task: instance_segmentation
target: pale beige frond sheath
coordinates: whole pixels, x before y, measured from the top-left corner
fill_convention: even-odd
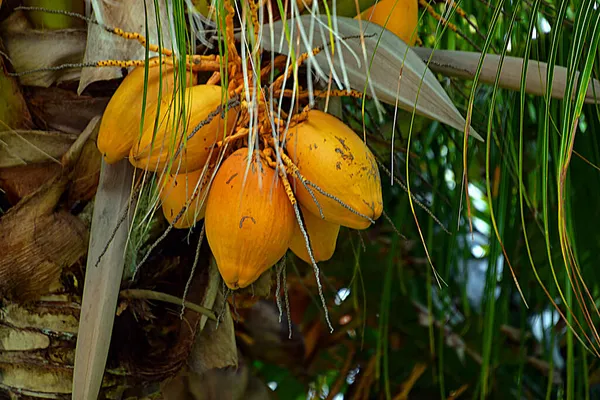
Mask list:
[[[78,335],[76,347],[72,396],[72,400],[94,400],[98,398],[108,355],[121,281],[124,268],[125,247],[128,233],[128,222],[118,225],[124,211],[129,204],[134,169],[126,159],[114,165],[108,165],[103,162],[98,189],[95,199],[82,302]],[[99,258],[108,244],[107,251],[98,263]],[[110,237],[118,226],[113,238]]]
[[[353,90],[364,91],[369,76],[369,83],[379,101],[394,105],[411,112],[415,109],[416,113],[448,125],[464,133],[466,122],[432,72],[415,52],[393,33],[373,24],[362,23],[362,34],[364,38],[367,62],[364,61],[360,35],[361,31],[358,20],[337,16],[338,29],[336,33],[338,37],[344,38],[342,47],[336,40],[336,51],[344,51],[343,64],[342,66],[339,57],[332,57],[335,68],[346,70],[350,86]],[[328,29],[326,16],[316,17],[305,15],[289,23],[301,23],[308,33],[311,28],[311,19],[318,19],[312,22],[313,26],[319,25],[324,29]],[[280,49],[271,49],[269,35],[274,34],[276,38],[283,34],[283,21],[278,21],[273,24],[273,29],[264,29],[263,45],[264,49],[277,51]],[[327,57],[322,52],[313,59],[323,70],[328,71]],[[323,42],[321,35],[315,34],[312,47],[324,46],[330,49],[330,45]],[[481,141],[481,136],[471,127],[469,134]],[[286,53],[290,49],[283,46],[282,52]],[[351,49],[358,57],[351,55]],[[304,47],[301,51],[310,51]],[[326,76],[319,77],[328,80]],[[366,93],[372,93],[369,88]]]
[[[465,79],[473,79],[482,53],[472,52],[444,50],[435,50],[428,48],[421,48],[413,47],[414,52],[424,60],[430,60],[429,69],[447,76]],[[519,91],[520,87],[523,64],[523,58],[507,56],[504,59],[498,84],[502,88]],[[546,82],[548,67],[546,63],[535,60],[529,60],[525,91],[530,94],[541,96],[545,95],[547,86]],[[486,54],[479,79],[479,83],[494,84],[501,57],[498,55]],[[565,97],[566,84],[568,76],[567,68],[555,65],[551,97],[561,99]],[[590,83],[587,90],[585,103],[600,103],[600,81],[594,79]]]

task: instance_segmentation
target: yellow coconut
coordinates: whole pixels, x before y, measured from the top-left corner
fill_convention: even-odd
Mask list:
[[[287,153],[298,167],[303,177],[313,183],[325,192],[341,201],[344,205],[337,201],[320,193],[314,187],[312,189],[327,221],[355,229],[366,229],[370,224],[369,218],[375,220],[381,215],[383,208],[380,176],[375,158],[364,142],[352,130],[336,117],[317,110],[310,110],[307,120],[290,129],[286,143]],[[319,215],[319,208],[306,188],[295,178],[295,189],[296,195],[302,205],[315,215]]]
[[[181,212],[185,209],[184,213],[181,216],[173,225],[175,228],[184,229],[191,227],[198,221],[204,218],[206,199],[206,193],[210,179],[211,171],[207,170],[204,174],[202,169],[190,172],[173,175],[165,175],[159,184],[160,190],[159,196],[162,203],[163,214],[170,224],[173,222]]]
[[[338,234],[340,229],[340,225],[331,223],[326,221],[319,216],[313,214],[300,205],[301,212],[304,222],[304,226],[309,237],[312,251],[316,262],[329,260],[333,255],[335,251]],[[304,236],[303,236],[298,223],[296,223],[293,237],[290,246],[291,251],[306,263],[312,263],[307,250]]]
[[[97,145],[105,161],[110,164],[121,160],[129,155],[131,148],[140,135],[140,129],[142,113],[145,72],[143,65],[134,69],[123,81],[110,100],[104,113],[99,130]],[[148,81],[144,127],[154,127],[157,105],[160,99],[171,99],[175,80],[173,67],[164,65],[161,70],[158,66],[150,67],[148,71]],[[191,84],[195,83],[195,77],[190,72],[187,77]],[[162,75],[162,90],[160,87]]]
[[[159,117],[160,125],[154,133],[154,126],[146,126],[141,137],[131,149],[129,160],[135,167],[152,171],[161,171],[169,161],[173,159],[173,165],[189,172],[203,168],[210,154],[211,148],[218,140],[222,139],[225,131],[224,120],[220,114],[207,123],[196,132],[191,139],[188,139],[196,126],[202,122],[206,121],[210,114],[216,111],[221,104],[222,98],[221,86],[213,85],[199,85],[187,89],[185,95],[185,127],[183,124],[184,120],[178,117],[182,109],[181,105],[177,106],[170,101],[163,100]],[[235,110],[230,110],[227,114],[228,127],[232,126],[235,119]]]
[[[222,164],[212,184],[207,201],[205,218],[206,236],[222,277],[229,288],[234,289],[243,288],[253,283],[265,271],[274,265],[287,251],[294,231],[295,215],[283,186],[275,171],[264,163],[253,159],[247,174],[246,170],[248,163],[248,148],[242,148],[230,155]]]
[[[416,29],[418,22],[418,4],[417,0],[381,0],[360,14],[361,20],[369,21],[383,27],[392,32],[399,37],[405,42],[410,45],[414,45],[417,37]]]

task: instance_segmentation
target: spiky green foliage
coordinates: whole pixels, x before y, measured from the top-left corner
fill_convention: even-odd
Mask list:
[[[419,31],[424,45],[453,50],[481,51],[549,62],[548,81],[552,81],[555,65],[568,67],[567,93],[575,92],[573,98],[562,100],[526,95],[524,77],[520,93],[456,79],[444,79],[445,89],[479,132],[486,132],[486,144],[464,141],[461,133],[401,112],[395,124],[393,109],[380,121],[372,104],[350,101],[344,101],[345,121],[360,132],[365,122],[370,144],[381,160],[397,159],[395,175],[408,180],[411,192],[426,203],[453,235],[446,235],[422,209],[411,207],[406,194],[396,184],[385,189],[386,209],[407,240],[399,240],[384,220],[366,235],[364,252],[356,232],[343,232],[335,258],[321,267],[338,288],[348,288],[351,296],[332,310],[335,316],[350,315],[364,323],[352,324],[344,341],[321,352],[311,371],[313,393],[327,395],[339,376],[336,372],[343,364],[344,348],[359,346],[350,371],[342,371],[349,377],[340,392],[353,399],[360,380],[369,374],[368,360],[376,356],[375,382],[370,388],[373,397],[391,398],[399,393],[417,362],[425,363],[428,369],[415,383],[409,398],[447,398],[464,385],[465,391],[460,398],[556,398],[577,399],[594,398],[597,382],[597,299],[600,288],[595,260],[600,237],[595,222],[598,218],[600,148],[596,136],[600,123],[598,105],[582,103],[590,79],[598,79],[599,4],[593,1],[571,2],[499,2],[491,4],[464,0],[458,5],[468,13],[469,22],[448,9],[444,9],[461,34],[442,28],[430,15],[423,14]],[[259,367],[266,378],[278,383],[276,391],[283,398],[304,398],[306,394],[268,366]],[[390,149],[391,129],[398,129],[396,137],[406,138]],[[436,272],[428,266],[426,248]],[[439,4],[434,9],[445,12]]]

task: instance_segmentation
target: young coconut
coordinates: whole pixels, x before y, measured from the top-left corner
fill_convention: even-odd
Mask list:
[[[128,156],[131,148],[140,135],[140,129],[142,114],[145,68],[141,65],[129,73],[115,92],[108,104],[104,113],[99,130],[97,144],[98,148],[106,162],[110,164],[117,162]],[[144,118],[144,129],[154,126],[159,99],[171,99],[175,81],[174,70],[173,66],[163,65],[149,67],[146,102],[146,108]],[[195,75],[189,72],[187,78],[192,86],[196,81]],[[162,77],[162,90],[160,86]]]
[[[294,231],[295,215],[282,183],[274,170],[254,155],[246,175],[248,163],[248,148],[241,148],[232,154],[223,162],[216,175],[212,184],[207,201],[205,219],[206,236],[220,272],[227,286],[233,290],[246,287],[256,281],[262,273],[274,265],[287,251]]]
[[[417,0],[378,0],[378,2],[360,14],[360,18],[365,21],[369,21],[387,29],[411,46],[415,44],[417,37],[416,29],[418,22],[418,4]]]
[[[329,260],[333,255],[335,251],[338,234],[340,229],[340,225],[328,222],[317,215],[313,214],[300,205],[301,212],[304,222],[305,228],[308,234],[315,261],[317,262]],[[296,223],[293,237],[291,241],[290,248],[294,254],[304,261],[310,264],[311,262],[306,246],[305,239],[301,232],[299,225]]]
[[[189,172],[203,168],[209,156],[211,148],[217,141],[223,138],[225,132],[233,125],[236,115],[236,110],[230,110],[226,112],[227,128],[225,126],[225,122],[220,113],[207,123],[209,115],[218,111],[222,101],[222,91],[220,86],[212,85],[197,85],[186,90],[185,97],[186,127],[181,127],[181,119],[176,117],[183,107],[170,104],[171,99],[163,101],[160,112],[159,120],[160,124],[155,133],[153,125],[144,128],[141,139],[131,148],[129,160],[135,167],[151,171],[161,171],[172,159],[173,165]],[[206,122],[191,138],[190,137],[195,127],[202,122]]]
[[[376,159],[363,141],[352,130],[336,117],[317,110],[310,110],[307,120],[290,129],[286,142],[286,152],[298,168],[300,175],[311,183],[303,182],[297,174],[294,177],[296,195],[301,205],[316,216],[320,216],[322,211],[325,221],[356,229],[365,229],[380,216],[383,210],[381,183]]]
[[[170,224],[174,222],[173,227],[180,229],[184,229],[189,228],[204,217],[205,213],[206,203],[205,198],[211,174],[210,170],[206,171],[200,169],[187,173],[182,173],[175,175],[165,175],[159,184],[160,191],[159,196],[162,203],[162,209],[165,217]],[[188,206],[177,221],[173,222],[186,206]]]

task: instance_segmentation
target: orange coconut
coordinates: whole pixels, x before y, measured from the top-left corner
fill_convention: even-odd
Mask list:
[[[207,119],[211,113],[215,112],[221,104],[221,87],[214,85],[197,85],[186,90],[185,97],[186,126],[183,126],[183,119],[177,117],[183,108],[172,103],[171,99],[163,101],[159,117],[160,124],[155,133],[153,125],[145,127],[141,137],[131,149],[129,160],[135,167],[153,171],[161,171],[167,163],[173,160],[173,165],[189,172],[203,168],[210,154],[211,147],[224,136],[225,128],[224,119],[219,115],[215,117],[196,132],[191,139],[188,139],[196,126]],[[230,110],[227,114],[228,127],[232,126],[236,115],[235,111]]]
[[[380,176],[375,158],[364,142],[352,130],[336,117],[317,110],[310,110],[307,120],[290,129],[286,143],[287,152],[305,178],[330,195],[335,197],[357,213],[350,210],[339,202],[320,193],[314,187],[312,189],[327,221],[355,229],[366,229],[370,224],[369,218],[373,221],[380,216],[383,209]],[[306,188],[294,176],[296,196],[303,207],[315,215],[319,215],[319,208]]]
[[[340,225],[328,222],[320,217],[311,213],[301,206],[300,207],[306,231],[309,237],[312,251],[316,262],[329,260],[333,255],[335,251],[337,238],[340,230]],[[304,236],[303,236],[298,223],[296,223],[293,237],[290,246],[291,251],[306,263],[312,263],[307,250]]]
[[[110,100],[104,113],[99,130],[97,145],[105,161],[110,164],[118,161],[128,156],[131,148],[140,134],[145,73],[144,66],[134,68],[123,81]],[[157,106],[160,99],[171,99],[175,80],[173,67],[165,65],[161,68],[157,66],[150,67],[148,71],[148,79],[145,114],[144,119],[144,128],[154,126]],[[188,78],[192,84],[196,81],[193,74],[189,73]],[[162,75],[162,90],[160,87]]]
[[[206,236],[222,277],[229,288],[234,289],[243,288],[255,282],[262,273],[274,265],[287,251],[294,231],[295,215],[283,186],[275,171],[264,163],[253,158],[246,175],[248,163],[248,148],[242,148],[230,155],[222,164],[213,181],[207,201],[205,218]]]
[[[418,23],[418,4],[417,0],[379,0],[378,2],[360,14],[361,19],[370,21],[391,31],[409,45],[414,46],[417,36],[416,28]]]
[[[176,228],[181,229],[189,228],[204,217],[205,211],[206,195],[211,174],[209,170],[203,174],[204,170],[200,169],[187,173],[181,173],[174,175],[167,175],[160,181],[160,192],[159,197],[162,203],[163,214],[168,221],[171,224],[184,209],[182,216],[172,225]]]

